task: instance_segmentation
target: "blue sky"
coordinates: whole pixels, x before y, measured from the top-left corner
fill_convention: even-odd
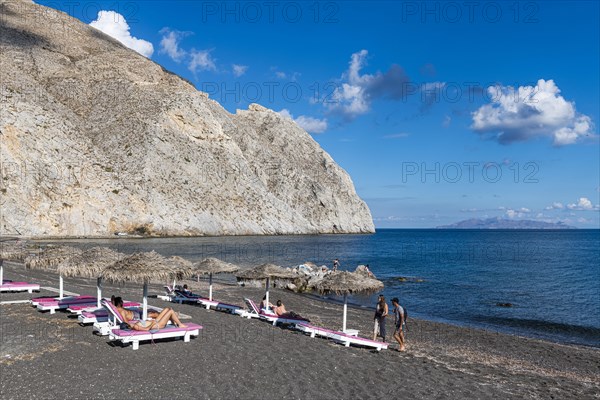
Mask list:
[[[428,228],[470,218],[498,217],[568,223],[582,228],[600,228],[600,153],[598,137],[600,78],[599,4],[595,1],[497,2],[344,1],[340,2],[225,2],[217,1],[71,2],[37,1],[62,10],[114,36],[123,43],[194,83],[231,112],[255,102],[294,118],[351,175],[360,196],[368,203],[377,227]]]

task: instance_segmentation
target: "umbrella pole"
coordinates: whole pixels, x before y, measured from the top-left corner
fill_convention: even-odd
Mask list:
[[[102,279],[103,278],[99,277],[97,279],[97,308],[100,308],[101,306],[102,294]]]
[[[143,308],[142,319],[144,322],[147,318],[148,312],[147,295],[148,297],[148,286],[147,282],[144,282],[143,291]]]
[[[265,293],[266,298],[265,309],[269,310],[269,291],[270,281],[270,277],[267,277],[266,282],[266,295]]]
[[[64,295],[63,297],[63,278],[61,274],[59,277],[59,299],[63,299]]]
[[[3,277],[3,260],[0,259],[0,284],[1,286],[4,282]]]
[[[344,294],[344,298],[343,313],[343,327],[342,331],[344,332],[346,331],[347,313],[347,294]]]
[[[209,276],[209,300],[212,301],[212,273],[210,273]]]

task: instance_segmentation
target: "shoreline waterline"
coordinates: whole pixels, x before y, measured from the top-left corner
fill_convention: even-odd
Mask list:
[[[597,275],[598,253],[593,249],[600,244],[600,230],[535,231],[489,230],[382,230],[370,235],[242,236],[183,238],[145,238],[75,239],[51,241],[32,241],[33,244],[62,243],[78,247],[106,246],[125,253],[154,250],[165,256],[177,255],[194,262],[211,255],[246,268],[265,262],[291,267],[310,261],[331,267],[331,260],[340,257],[343,269],[352,270],[359,264],[366,264],[385,285],[383,292],[388,299],[399,297],[411,316],[425,320],[479,328],[525,337],[538,338],[557,343],[571,343],[597,347],[596,333],[600,331],[600,302],[597,295],[600,290],[600,283],[593,278]],[[376,302],[373,296],[349,297],[349,302],[369,308]],[[510,307],[500,307],[496,304],[510,304]]]

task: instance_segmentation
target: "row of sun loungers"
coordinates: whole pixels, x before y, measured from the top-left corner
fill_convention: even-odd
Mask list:
[[[210,300],[201,296],[187,293],[180,290],[165,286],[167,293],[165,298],[169,298],[172,302],[191,304],[199,304],[204,305],[207,309],[210,307],[217,309],[221,309],[248,319],[255,318],[263,320],[272,323],[273,325],[286,324],[297,330],[307,333],[312,337],[318,336],[330,339],[347,347],[354,345],[375,349],[378,351],[388,348],[388,343],[376,341],[358,336],[358,331],[337,331],[311,325],[309,321],[303,318],[281,317],[268,310],[260,309],[253,300],[245,298],[247,309],[237,306]]]
[[[377,349],[377,351],[388,348],[388,343],[384,342],[375,341],[357,336],[346,332],[332,330],[312,325],[307,319],[299,318],[281,317],[266,310],[259,309],[255,302],[250,299],[244,298],[249,310],[240,310],[236,313],[241,316],[247,318],[258,318],[270,322],[274,325],[281,324],[290,324],[295,329],[307,333],[312,337],[318,336],[330,339],[342,344],[347,347],[354,345]]]
[[[108,335],[111,341],[120,341],[123,345],[131,343],[134,350],[138,350],[140,342],[169,338],[183,338],[184,342],[189,342],[192,336],[198,336],[202,326],[188,322],[184,328],[168,325],[164,328],[150,331],[139,331],[122,328],[123,318],[108,299],[103,299],[101,308],[97,308],[97,298],[93,296],[71,296],[60,299],[56,297],[39,297],[31,300],[31,304],[40,311],[49,311],[52,315],[58,310],[65,310],[78,315],[78,321],[82,324],[93,324],[93,331],[101,335]],[[312,337],[321,337],[333,340],[346,346],[355,345],[376,349],[378,351],[388,348],[388,343],[375,341],[360,337],[350,332],[336,331],[312,325],[307,319],[284,316],[279,316],[269,310],[260,309],[252,299],[245,299],[247,310],[239,306],[217,301],[165,286],[169,300],[181,304],[199,304],[207,309],[211,308],[239,315],[245,318],[257,318],[275,325],[280,324],[286,324],[297,330],[308,334]],[[22,282],[5,281],[0,286],[1,291],[26,291],[30,293],[41,290],[39,285]],[[127,302],[123,305],[128,308],[139,307],[139,303]]]

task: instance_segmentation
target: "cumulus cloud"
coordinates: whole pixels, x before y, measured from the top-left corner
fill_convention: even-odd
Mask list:
[[[162,35],[160,43],[160,49],[159,54],[167,54],[173,61],[180,62],[187,56],[187,52],[179,47],[180,43],[183,38],[192,34],[192,32],[184,32],[175,30],[165,27],[158,32]]]
[[[531,211],[530,209],[522,207],[522,208],[515,210],[510,208],[506,210],[505,215],[507,217],[510,219],[519,218],[523,218],[523,217],[528,215]]]
[[[360,74],[366,64],[368,51],[364,49],[351,55],[348,70],[342,74],[340,85],[334,91],[329,102],[324,104],[330,111],[339,113],[349,119],[353,119],[358,116],[367,113],[373,100],[379,98],[387,98],[396,100],[401,99],[407,96],[409,78],[401,67],[395,64],[385,73],[379,72],[372,74]]]
[[[573,203],[569,204],[566,206],[569,210],[582,211],[587,211],[600,210],[600,205],[593,205],[593,204],[589,199],[585,197],[580,197],[582,198],[579,198],[577,203]]]
[[[95,28],[112,37],[120,42],[125,46],[148,58],[152,56],[154,49],[151,42],[131,36],[129,25],[122,15],[113,11],[103,11],[98,12],[97,19],[91,22],[90,25]]]
[[[232,69],[234,76],[239,77],[245,74],[249,67],[244,65],[232,64]]]
[[[562,209],[566,208],[565,207],[561,202],[553,202],[552,205],[545,207],[545,210]]]
[[[294,121],[302,128],[307,132],[317,134],[322,133],[327,130],[328,124],[326,119],[319,119],[308,116],[302,115],[296,118],[286,109],[282,109],[279,114]]]
[[[188,69],[195,74],[199,71],[203,71],[208,70],[216,71],[216,67],[215,62],[211,55],[211,50],[200,50],[192,49],[190,53],[190,60],[188,65]]]
[[[516,89],[512,87],[498,85],[489,87],[487,91],[491,99],[491,104],[484,105],[472,113],[472,129],[480,134],[487,135],[503,144],[508,144],[518,141],[524,141],[539,137],[550,137],[557,146],[566,145],[575,143],[583,137],[593,135],[593,126],[591,118],[576,111],[574,102],[567,101],[560,94],[560,90],[553,81],[540,79],[535,86],[521,86]]]

